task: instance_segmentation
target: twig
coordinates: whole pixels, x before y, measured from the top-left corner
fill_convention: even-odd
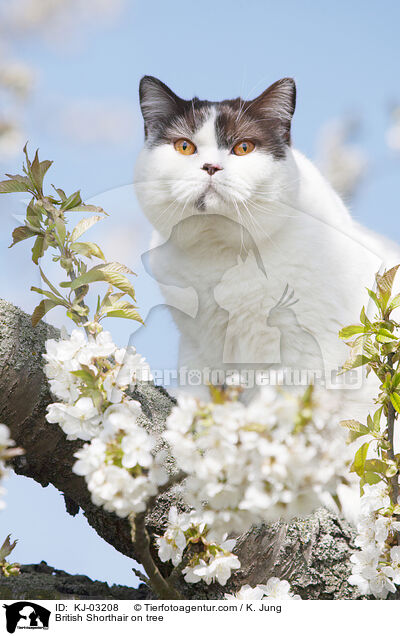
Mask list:
[[[139,570],[133,567],[132,566],[132,570],[139,580],[150,587],[150,582],[148,578]]]
[[[171,585],[173,585],[181,575],[183,570],[188,564],[193,555],[192,549],[192,545],[189,545],[184,556],[181,561],[172,571],[170,575],[166,580]]]
[[[140,557],[140,561],[145,570],[147,577],[146,584],[150,586],[156,593],[160,599],[172,599],[177,600],[182,598],[179,593],[175,590],[170,580],[163,577],[152,556],[150,538],[145,524],[146,514],[153,506],[158,496],[171,488],[175,484],[180,482],[186,477],[186,473],[180,471],[170,477],[167,483],[160,487],[158,493],[148,500],[146,510],[136,515],[130,515],[131,532],[132,540]]]
[[[150,549],[150,540],[145,523],[146,512],[143,512],[130,519],[133,531],[132,539],[138,552],[141,557],[141,562],[146,572],[151,587],[160,599],[178,600],[182,598],[178,592],[166,581],[159,570],[152,557]]]
[[[388,403],[387,425],[389,446],[387,453],[390,460],[395,462],[394,443],[394,429],[396,414],[396,412],[391,402]],[[398,473],[397,473],[389,479],[392,487],[393,501],[394,505],[398,504],[399,489],[398,478]],[[394,354],[392,353],[388,355],[388,364],[390,368],[392,377],[394,375],[393,360]],[[396,541],[399,546],[400,544],[400,533],[396,531]]]

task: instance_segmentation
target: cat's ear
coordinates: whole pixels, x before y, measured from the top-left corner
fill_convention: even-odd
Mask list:
[[[278,123],[285,142],[290,144],[290,135],[291,121],[295,110],[296,100],[296,84],[292,78],[284,78],[279,80],[266,89],[262,94],[250,102],[249,110],[261,112],[264,117]]]
[[[140,104],[145,126],[145,135],[147,136],[154,128],[158,129],[160,125],[171,117],[183,111],[184,100],[180,98],[167,86],[162,82],[156,78],[151,76],[145,76],[140,80],[139,91]]]

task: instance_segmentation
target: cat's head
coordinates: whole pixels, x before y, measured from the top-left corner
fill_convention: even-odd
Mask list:
[[[281,215],[266,214],[263,208],[266,202],[280,201],[287,194],[288,182],[293,181],[293,162],[290,151],[291,137],[291,121],[295,108],[296,90],[294,81],[288,77],[274,83],[255,99],[246,101],[240,98],[218,102],[203,101],[197,98],[186,100],[179,97],[161,81],[147,75],[140,82],[140,103],[144,120],[145,144],[137,164],[135,179],[137,193],[143,208],[153,225],[162,231],[173,226],[189,216],[202,213],[221,214],[243,224],[249,231],[254,232],[261,222],[267,232],[274,231],[281,223]]]

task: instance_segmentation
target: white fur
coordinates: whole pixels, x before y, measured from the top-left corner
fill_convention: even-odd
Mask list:
[[[338,338],[338,331],[344,325],[357,323],[361,307],[369,302],[364,287],[374,287],[374,274],[383,267],[400,263],[400,251],[395,245],[356,224],[339,197],[311,162],[296,150],[288,149],[285,160],[276,160],[270,155],[257,149],[245,156],[238,156],[218,147],[214,129],[215,112],[211,108],[209,118],[191,140],[197,145],[197,153],[187,156],[180,155],[170,143],[151,148],[145,147],[138,160],[135,178],[137,193],[141,206],[158,233],[153,244],[167,242],[175,225],[192,216],[189,230],[178,232],[174,244],[169,242],[167,258],[164,251],[162,261],[158,264],[155,250],[153,265],[169,275],[180,287],[195,288],[199,298],[198,321],[176,320],[181,333],[180,364],[193,368],[233,366],[235,362],[276,362],[283,330],[265,322],[269,313],[279,300],[286,285],[293,290],[298,303],[292,307],[297,318],[286,324],[286,338],[293,356],[301,363],[305,355],[304,344],[312,338],[317,344],[309,355],[322,356],[325,370],[338,368],[347,357],[348,349]],[[246,263],[246,253],[240,267],[237,257],[241,249],[236,236],[226,234],[226,225],[217,219],[226,217],[242,225],[253,236],[268,278],[257,275],[254,261]],[[346,390],[347,418],[365,414],[366,401],[373,408],[371,395],[376,389],[376,383],[365,398],[364,391]],[[224,168],[211,177],[201,168],[204,163],[218,163]],[[204,213],[217,215],[211,227],[205,228],[201,218]],[[203,213],[194,205],[202,194],[206,205]],[[212,295],[208,281],[216,278],[220,281]],[[165,298],[168,304],[168,287],[163,286]],[[237,268],[229,274],[233,260]]]

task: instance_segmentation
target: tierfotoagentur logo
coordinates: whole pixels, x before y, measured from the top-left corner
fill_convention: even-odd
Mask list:
[[[8,605],[4,603],[3,608],[5,608],[7,632],[13,634],[18,629],[48,629],[49,621],[51,611],[35,603],[26,601],[20,601]]]

